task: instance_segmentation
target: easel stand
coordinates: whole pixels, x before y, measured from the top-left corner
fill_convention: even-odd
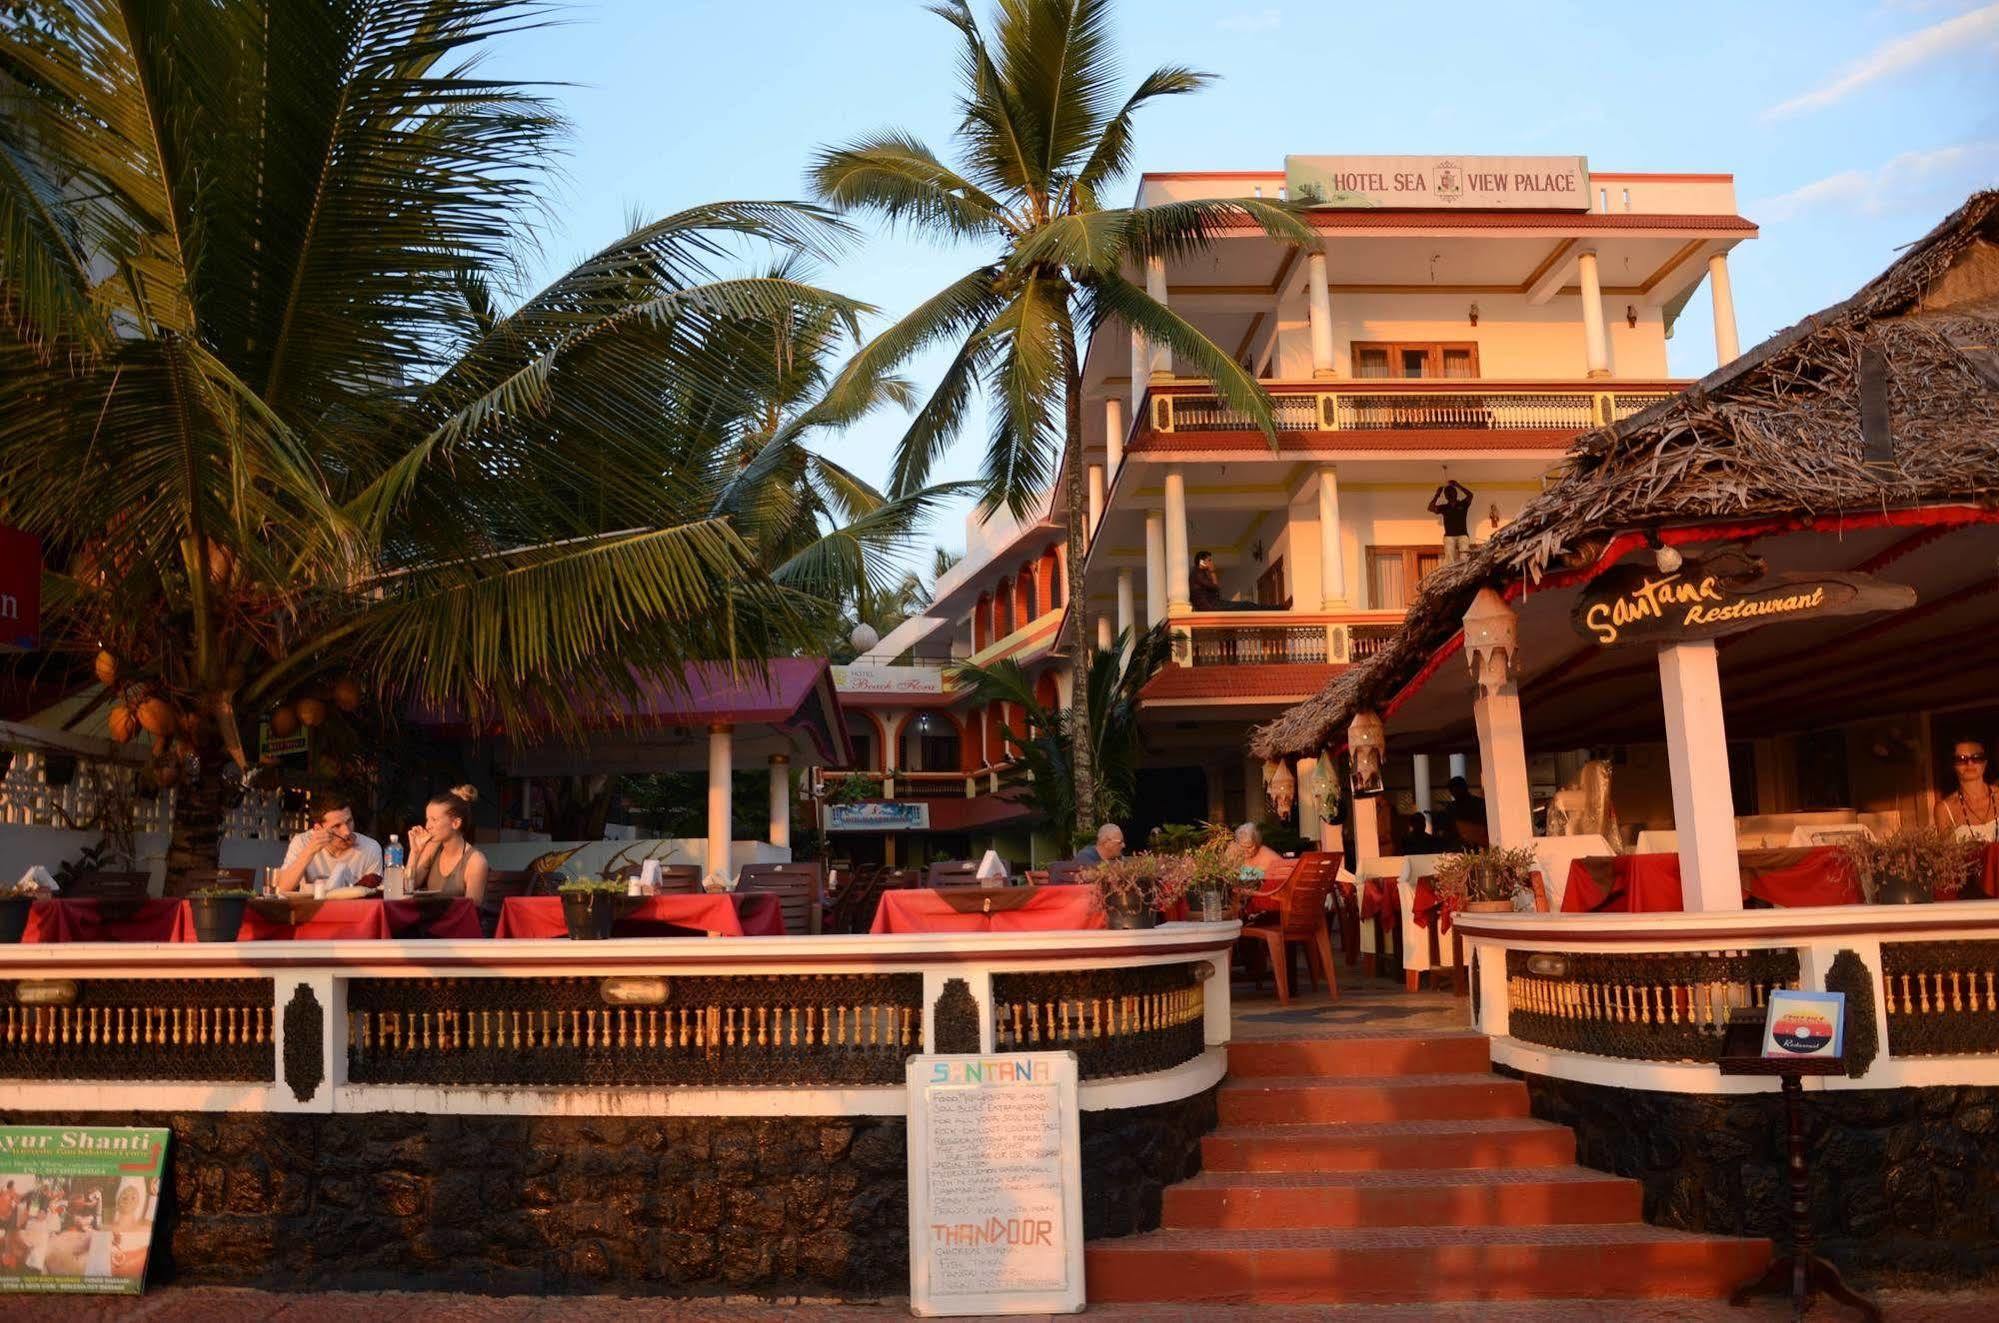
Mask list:
[[[1847,1287],[1835,1265],[1814,1253],[1809,1208],[1809,1178],[1804,1137],[1802,1076],[1843,1074],[1843,1060],[1830,1057],[1771,1059],[1757,1055],[1725,1055],[1717,1062],[1721,1075],[1779,1076],[1785,1112],[1792,1207],[1793,1248],[1789,1254],[1773,1253],[1771,1263],[1760,1277],[1737,1288],[1730,1297],[1731,1305],[1744,1306],[1753,1295],[1790,1293],[1793,1320],[1803,1320],[1814,1296],[1822,1292],[1837,1302],[1859,1311],[1869,1323],[1883,1323],[1879,1308]]]

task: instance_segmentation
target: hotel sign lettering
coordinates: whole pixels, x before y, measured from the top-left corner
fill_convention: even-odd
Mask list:
[[[1725,636],[1774,623],[1905,609],[1916,602],[1914,589],[1861,574],[1833,572],[1763,575],[1761,562],[1733,552],[1705,560],[1687,559],[1678,570],[1668,573],[1643,564],[1615,567],[1585,587],[1573,611],[1571,619],[1579,632],[1604,647],[1638,643],[1666,644]]]
[[[1587,211],[1590,206],[1590,182],[1586,157],[1440,156],[1294,156],[1286,156],[1287,196],[1293,200],[1330,208],[1518,209]]]

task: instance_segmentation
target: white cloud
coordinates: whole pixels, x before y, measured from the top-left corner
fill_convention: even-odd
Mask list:
[[[1280,27],[1282,16],[1281,11],[1275,7],[1252,12],[1247,11],[1217,20],[1216,27],[1221,30],[1244,33],[1256,33],[1272,31]]]
[[[1752,202],[1745,210],[1753,219],[1780,223],[1817,209],[1832,208],[1873,216],[1912,210],[1933,211],[1938,203],[1953,204],[1961,199],[1957,195],[1999,177],[1999,141],[1954,145],[1900,154],[1874,170],[1853,169],[1833,174],[1782,194]]]
[[[1824,85],[1768,109],[1766,119],[1820,110],[1881,79],[1907,71],[1976,44],[1999,40],[1999,3],[1993,3],[1884,43]]]

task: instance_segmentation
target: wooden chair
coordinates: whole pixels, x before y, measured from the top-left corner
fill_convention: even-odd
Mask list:
[[[1046,871],[1046,881],[1048,885],[1080,885],[1081,874],[1089,865],[1074,859],[1051,861]]]
[[[925,885],[932,888],[942,888],[979,885],[976,875],[977,864],[968,860],[935,861],[928,866]]]
[[[168,876],[165,882],[163,897],[169,899],[183,899],[197,891],[212,888],[227,888],[248,891],[255,890],[256,870],[251,868],[219,868],[211,870],[189,870],[178,877]]]
[[[483,934],[488,937],[494,936],[505,899],[534,895],[538,875],[529,869],[510,870],[490,869],[488,874],[484,896],[477,906],[477,913]]]
[[[1028,886],[1044,886],[1049,884],[1050,878],[1050,870],[1042,869],[1030,869],[1026,871]]]
[[[742,869],[737,886],[738,891],[763,891],[777,894],[787,932],[817,935],[821,932],[824,894],[824,876],[818,862],[749,863]]]
[[[1282,895],[1279,913],[1246,925],[1240,940],[1244,943],[1260,942],[1265,946],[1281,1004],[1290,999],[1289,949],[1293,945],[1305,946],[1308,979],[1313,979],[1314,970],[1325,979],[1331,999],[1337,1002],[1339,994],[1327,921],[1327,897],[1336,887],[1340,858],[1331,852],[1313,852],[1301,857]]]
[[[659,889],[662,894],[698,894],[702,891],[703,874],[700,866],[688,864],[666,864],[661,867]]]
[[[149,895],[150,875],[142,871],[97,871],[78,874],[59,893],[66,897],[105,900],[122,900],[145,899]]]
[[[913,889],[923,885],[924,877],[916,868],[903,869],[885,869],[878,876],[873,894],[868,897],[861,912],[857,917],[857,932],[865,933],[871,930],[882,893],[893,890]]]

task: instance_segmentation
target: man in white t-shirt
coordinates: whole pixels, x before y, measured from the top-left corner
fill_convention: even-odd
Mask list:
[[[279,893],[311,892],[314,883],[324,878],[326,891],[357,885],[370,874],[379,879],[383,871],[383,850],[376,841],[355,831],[351,801],[331,792],[315,795],[312,805],[314,827],[293,837],[275,881]]]

